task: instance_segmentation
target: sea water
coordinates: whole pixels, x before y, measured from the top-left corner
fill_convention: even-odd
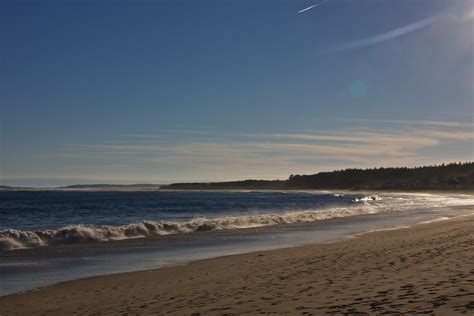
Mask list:
[[[267,192],[169,192],[165,191],[143,192],[123,192],[42,190],[38,191],[0,191],[0,296],[62,281],[96,275],[148,269],[224,255],[336,240],[366,231],[391,228],[474,213],[474,196],[458,194],[428,194],[386,193],[373,194],[338,192],[271,191]]]

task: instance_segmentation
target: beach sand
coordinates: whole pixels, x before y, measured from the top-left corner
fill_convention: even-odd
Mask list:
[[[351,314],[417,313],[447,315],[461,314],[474,315],[474,216],[417,225],[409,228],[368,233],[346,241],[237,255],[198,261],[185,265],[147,271],[97,277],[62,283],[41,289],[0,298],[0,315],[67,314],[100,314],[127,315],[144,314],[193,315],[286,314],[290,315]]]

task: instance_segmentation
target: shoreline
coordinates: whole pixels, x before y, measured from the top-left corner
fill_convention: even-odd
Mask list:
[[[194,261],[187,264],[149,270],[91,277],[57,284],[20,293],[0,297],[0,312],[5,314],[82,312],[117,313],[127,311],[133,313],[154,313],[189,314],[202,311],[205,315],[229,312],[246,314],[266,311],[298,313],[309,311],[318,313],[328,311],[352,313],[356,311],[372,313],[392,310],[406,312],[417,310],[457,313],[474,310],[474,269],[468,264],[474,262],[474,216],[464,216],[456,218],[415,225],[410,227],[364,233],[348,240],[226,256]],[[370,297],[354,298],[356,293],[379,289]],[[97,303],[103,298],[115,303],[108,307]],[[329,296],[321,289],[333,286],[337,287]],[[440,252],[440,247],[447,242],[451,246],[442,248],[450,253]],[[337,260],[348,256],[353,257],[350,262]],[[76,298],[76,292],[82,293],[80,303]],[[265,290],[273,294],[266,297]],[[397,296],[388,294],[405,292]],[[319,263],[317,270],[312,263]],[[131,290],[131,297],[124,296]],[[396,287],[394,283],[405,283]],[[242,300],[243,293],[248,300]],[[424,269],[419,269],[418,264],[422,265]],[[202,293],[210,294],[203,298]],[[449,283],[449,287],[441,286]],[[417,259],[414,265],[413,257]]]
[[[0,189],[0,192],[30,192],[34,191],[51,192],[80,192],[84,193],[91,192],[123,192],[127,193],[134,192],[143,192],[147,193],[152,192],[320,192],[356,194],[393,193],[420,194],[449,194],[474,195],[474,189],[453,189],[449,188],[445,189],[412,189],[408,190],[402,188],[398,189],[394,188],[384,189],[336,189],[332,188],[322,189],[294,189],[290,188],[284,189],[232,189],[170,189],[166,188],[160,189],[135,189],[105,188],[101,189],[91,188],[74,188],[70,189],[60,188],[39,188],[26,188],[4,189]]]

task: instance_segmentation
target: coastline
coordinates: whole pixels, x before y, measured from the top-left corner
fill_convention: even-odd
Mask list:
[[[270,188],[266,189],[262,188],[252,189],[229,189],[225,188],[221,189],[183,189],[161,188],[154,188],[150,189],[144,188],[99,188],[78,188],[44,187],[20,187],[5,189],[0,188],[0,192],[22,192],[41,191],[46,192],[50,191],[61,192],[123,192],[127,193],[132,192],[322,192],[356,194],[393,193],[422,194],[453,194],[474,195],[474,189],[455,189],[451,188],[429,189],[420,189],[392,188],[382,189],[360,188],[348,189],[326,188],[312,189],[290,188]]]
[[[193,313],[214,314],[230,313],[245,314],[264,312],[294,313],[380,313],[386,311],[408,313],[420,312],[457,314],[474,311],[474,270],[471,265],[474,259],[474,215],[416,225],[411,227],[365,233],[349,240],[323,244],[316,244],[194,261],[188,264],[143,271],[93,277],[62,283],[22,293],[0,297],[0,314],[60,314],[76,312],[109,314],[128,313],[159,313],[182,315],[189,315]]]

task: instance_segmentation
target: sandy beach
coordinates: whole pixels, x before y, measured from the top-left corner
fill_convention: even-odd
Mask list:
[[[54,315],[77,314],[103,314],[124,315],[147,314],[185,315],[301,314],[308,315],[331,314],[428,314],[445,315],[462,314],[473,315],[474,309],[474,216],[422,224],[407,228],[368,233],[346,241],[237,255],[192,262],[186,265],[147,271],[95,277],[58,284],[53,286],[0,298],[0,315],[22,315],[43,314]]]

